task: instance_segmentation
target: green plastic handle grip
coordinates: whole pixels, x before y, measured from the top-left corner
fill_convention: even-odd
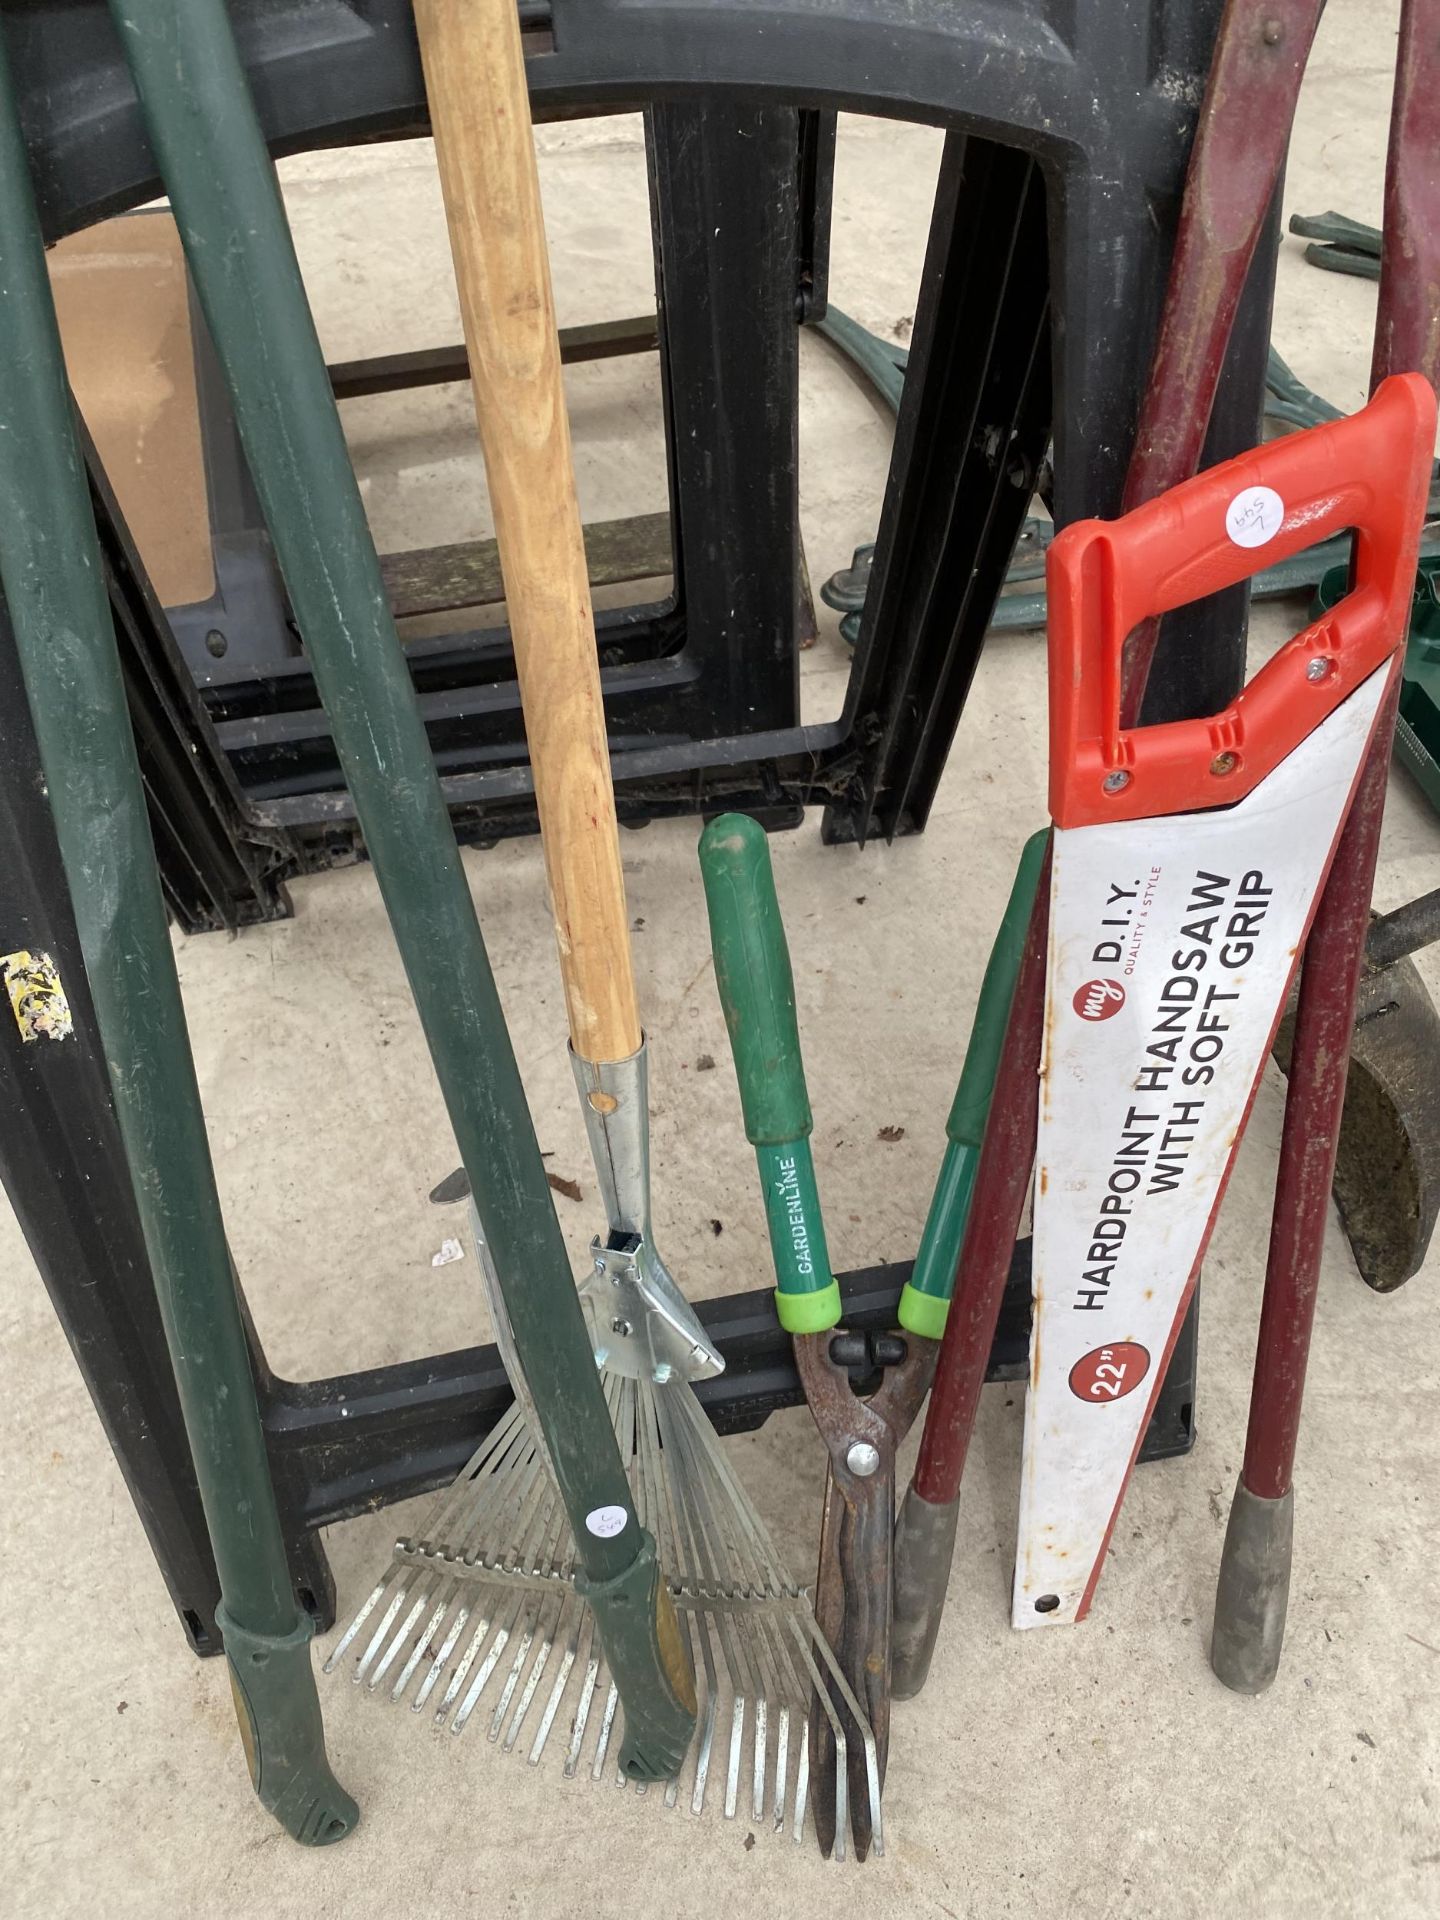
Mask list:
[[[699,856],[707,903],[716,976],[739,1084],[746,1134],[757,1152],[777,1281],[777,1313],[790,1333],[820,1332],[839,1323],[841,1298],[830,1267],[808,1139],[814,1125],[804,1077],[791,968],[765,831],[749,816],[728,813],[710,822],[701,836]]]
[[[944,1330],[1020,958],[1048,838],[1047,828],[1030,837],[1022,852],[1007,905],[985,970],[960,1079],[947,1122],[947,1148],[909,1281],[903,1287],[897,1315],[903,1330],[937,1340]]]
[[[754,1146],[778,1145],[810,1136],[813,1121],[805,1082],[796,1015],[792,970],[776,892],[765,830],[749,816],[731,813],[716,818],[701,833],[699,856],[708,909],[715,971],[738,1077],[747,1138]]]
[[[967,1049],[946,1129],[950,1141],[978,1150],[982,1143],[1022,951],[1049,834],[1048,827],[1031,836],[1022,850],[1012,887],[983,977]]]

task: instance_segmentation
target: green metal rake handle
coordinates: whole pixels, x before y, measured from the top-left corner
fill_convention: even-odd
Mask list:
[[[699,856],[707,901],[716,974],[739,1084],[747,1137],[755,1148],[763,1187],[777,1284],[776,1303],[781,1325],[792,1334],[820,1333],[838,1324],[841,1313],[840,1295],[829,1261],[809,1141],[813,1123],[804,1077],[791,968],[765,831],[749,816],[728,813],[711,822],[702,833]]]

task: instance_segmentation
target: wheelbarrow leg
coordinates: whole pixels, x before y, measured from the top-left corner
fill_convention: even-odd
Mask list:
[[[0,564],[119,1121],[221,1584],[220,1622],[244,1749],[257,1795],[293,1837],[310,1846],[342,1839],[357,1823],[358,1808],[330,1771],[309,1650],[312,1628],[292,1592],[157,872],[35,208],[4,48],[0,42],[0,421]]]
[[[1285,1628],[1293,1542],[1293,1468],[1327,1213],[1347,1081],[1348,1058],[1386,794],[1400,682],[1399,662],[1378,718],[1369,753],[1306,948],[1298,1002],[1245,1456],[1227,1530],[1217,1590],[1211,1657],[1216,1676],[1236,1692],[1261,1692],[1277,1675]],[[1428,65],[1440,26],[1440,0],[1404,0],[1387,168],[1382,266],[1371,389],[1390,373],[1415,370],[1440,383],[1440,124]]]

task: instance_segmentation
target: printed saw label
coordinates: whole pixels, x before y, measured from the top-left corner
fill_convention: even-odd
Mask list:
[[[1390,669],[1380,668],[1247,797],[1229,809],[1055,832],[1034,1222],[1034,1316],[1012,1622],[1022,1628],[1082,1619],[1191,1286]]]

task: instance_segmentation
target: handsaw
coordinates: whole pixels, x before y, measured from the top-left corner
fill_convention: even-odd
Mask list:
[[[1034,1218],[1034,1313],[1012,1619],[1017,1628],[1070,1623],[1087,1614],[1126,1482],[1190,1298],[1252,1099],[1371,739],[1404,645],[1434,435],[1435,397],[1423,378],[1387,380],[1365,410],[1226,462],[1114,522],[1076,522],[1049,550],[1052,864]],[[1135,627],[1349,527],[1358,533],[1351,592],[1283,647],[1219,716],[1128,730],[1119,721],[1122,647]]]

